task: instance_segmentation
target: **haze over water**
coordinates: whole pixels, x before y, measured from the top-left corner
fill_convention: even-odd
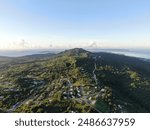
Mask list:
[[[86,49],[92,52],[106,52],[111,53],[120,54],[128,56],[137,57],[141,58],[150,59],[150,49]],[[49,50],[43,49],[34,49],[36,50],[31,50],[15,51],[6,51],[2,50],[4,51],[1,50],[0,52],[0,56],[16,57],[25,56],[27,55],[40,54],[52,53],[56,54],[62,51],[67,50],[65,49],[53,49]]]

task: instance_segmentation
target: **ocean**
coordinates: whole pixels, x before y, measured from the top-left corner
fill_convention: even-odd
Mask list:
[[[150,49],[149,51],[147,50],[143,51],[145,50],[132,50],[130,51],[112,51],[112,53],[118,54],[122,54],[128,56],[141,58],[150,59]]]
[[[150,59],[150,49],[86,49],[93,52],[107,52],[124,55],[128,56],[137,57],[141,58]],[[32,50],[16,51],[0,51],[0,56],[14,57],[27,56],[25,55],[40,54],[52,53],[56,53],[66,50],[64,49],[58,49],[46,50],[42,50],[38,49],[36,50]]]
[[[150,59],[150,49],[93,49],[90,51],[101,52],[105,52],[118,54],[134,57],[141,58]]]

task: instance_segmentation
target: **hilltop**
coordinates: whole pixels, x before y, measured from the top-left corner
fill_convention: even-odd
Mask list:
[[[85,54],[89,54],[90,52],[85,50],[81,48],[73,48],[75,49],[66,50],[62,52],[61,52],[57,55],[62,55],[60,56],[64,55],[77,56],[81,56],[83,54],[84,55]]]
[[[8,57],[8,62],[6,62],[7,58],[1,62],[0,73],[0,112],[60,112],[99,112],[150,112],[150,63],[141,59],[137,58],[103,52],[95,53],[87,51],[81,48],[75,48],[56,54],[50,54],[52,53],[34,55],[10,59]]]

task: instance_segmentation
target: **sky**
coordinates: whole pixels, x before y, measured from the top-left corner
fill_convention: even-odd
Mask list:
[[[0,50],[13,50],[54,48],[72,48],[76,47],[103,48],[150,48],[150,0],[0,0]]]

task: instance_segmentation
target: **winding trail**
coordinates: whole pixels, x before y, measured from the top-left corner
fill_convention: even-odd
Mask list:
[[[96,61],[98,59],[95,59],[94,68],[93,72],[93,76],[95,81],[95,84],[98,85],[98,82],[97,77],[95,73],[95,72],[97,68]]]
[[[93,75],[95,82],[96,85],[98,85],[97,78],[95,73],[97,65],[96,67],[96,62],[94,65]]]

